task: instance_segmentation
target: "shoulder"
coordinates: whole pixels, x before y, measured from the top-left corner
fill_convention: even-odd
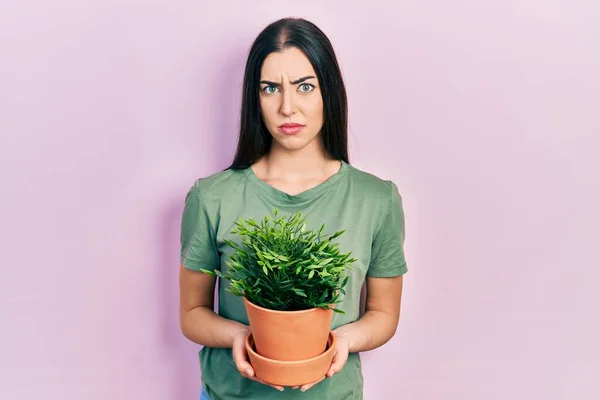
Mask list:
[[[216,199],[220,199],[224,196],[235,192],[240,186],[244,184],[245,176],[245,171],[228,169],[228,170],[217,172],[207,176],[197,178],[193,183],[188,193],[188,196],[193,195],[200,197],[205,202],[210,203]]]
[[[377,200],[381,202],[389,204],[396,197],[400,197],[397,185],[394,181],[384,179],[372,173],[350,166],[350,171],[349,173],[352,184],[358,189],[357,192],[362,194],[370,200]]]

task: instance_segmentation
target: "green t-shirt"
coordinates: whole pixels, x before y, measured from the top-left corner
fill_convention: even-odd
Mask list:
[[[404,274],[407,270],[403,248],[405,231],[402,201],[396,185],[342,162],[338,172],[320,185],[296,195],[289,195],[260,180],[251,169],[223,171],[197,180],[186,196],[181,229],[181,262],[184,267],[194,270],[220,268],[223,272],[227,267],[225,263],[233,251],[224,243],[225,239],[238,240],[229,232],[238,218],[260,220],[277,208],[280,215],[301,211],[307,218],[307,228],[317,230],[324,222],[326,234],[343,230],[347,231],[336,239],[342,252],[350,252],[356,260],[340,307],[346,314],[334,314],[332,329],[359,319],[361,289],[366,277],[390,277]],[[235,367],[230,349],[203,347],[199,354],[203,385],[212,400],[253,399],[308,399],[355,400],[362,399],[363,379],[359,354],[351,353],[346,365],[338,374],[326,379],[306,392],[287,388],[283,392],[242,377]],[[242,299],[226,291],[228,285],[227,281],[219,283],[219,314],[226,318],[249,324]]]

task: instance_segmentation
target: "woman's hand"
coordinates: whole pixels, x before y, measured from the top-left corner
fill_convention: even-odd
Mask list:
[[[332,364],[327,374],[329,378],[341,371],[345,365],[348,359],[350,350],[350,343],[349,339],[345,336],[341,334],[333,332],[336,337],[336,342]]]
[[[237,369],[244,377],[274,388],[280,391],[285,389],[281,386],[269,384],[255,377],[253,368],[249,362],[247,352],[245,346],[245,340],[247,335],[250,331],[249,326],[245,329],[240,330],[240,332],[235,334],[232,347],[232,356]]]
[[[349,340],[341,334],[337,334],[335,331],[333,332],[336,337],[336,343],[334,351],[334,356],[330,368],[325,376],[317,381],[312,383],[293,387],[294,390],[300,387],[301,391],[306,391],[322,381],[326,378],[330,378],[342,370],[346,363],[348,359],[350,346]]]
[[[340,327],[333,331],[336,338],[335,352],[331,367],[325,377],[316,382],[301,386],[302,391],[308,390],[327,377],[331,377],[340,371],[346,363],[350,352],[355,353],[366,351],[382,346],[394,336],[399,320],[400,304],[403,282],[402,275],[391,278],[367,278],[367,292],[366,313],[357,321]]]

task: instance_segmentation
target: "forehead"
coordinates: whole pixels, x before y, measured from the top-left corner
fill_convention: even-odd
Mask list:
[[[273,52],[266,57],[261,70],[261,79],[272,80],[281,80],[282,77],[288,77],[292,80],[303,76],[312,75],[317,76],[309,60],[302,51],[294,47],[290,47],[281,52]]]

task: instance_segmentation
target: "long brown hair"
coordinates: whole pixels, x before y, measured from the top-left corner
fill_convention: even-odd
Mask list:
[[[272,137],[261,118],[259,98],[261,69],[264,61],[270,53],[283,51],[291,46],[302,50],[313,66],[322,89],[324,122],[321,132],[325,149],[333,158],[349,162],[348,155],[347,125],[348,117],[346,90],[334,50],[327,36],[313,23],[301,18],[283,18],[268,25],[256,38],[250,49],[246,64],[243,85],[240,128],[237,149],[232,165],[227,169],[246,169],[271,150]]]

